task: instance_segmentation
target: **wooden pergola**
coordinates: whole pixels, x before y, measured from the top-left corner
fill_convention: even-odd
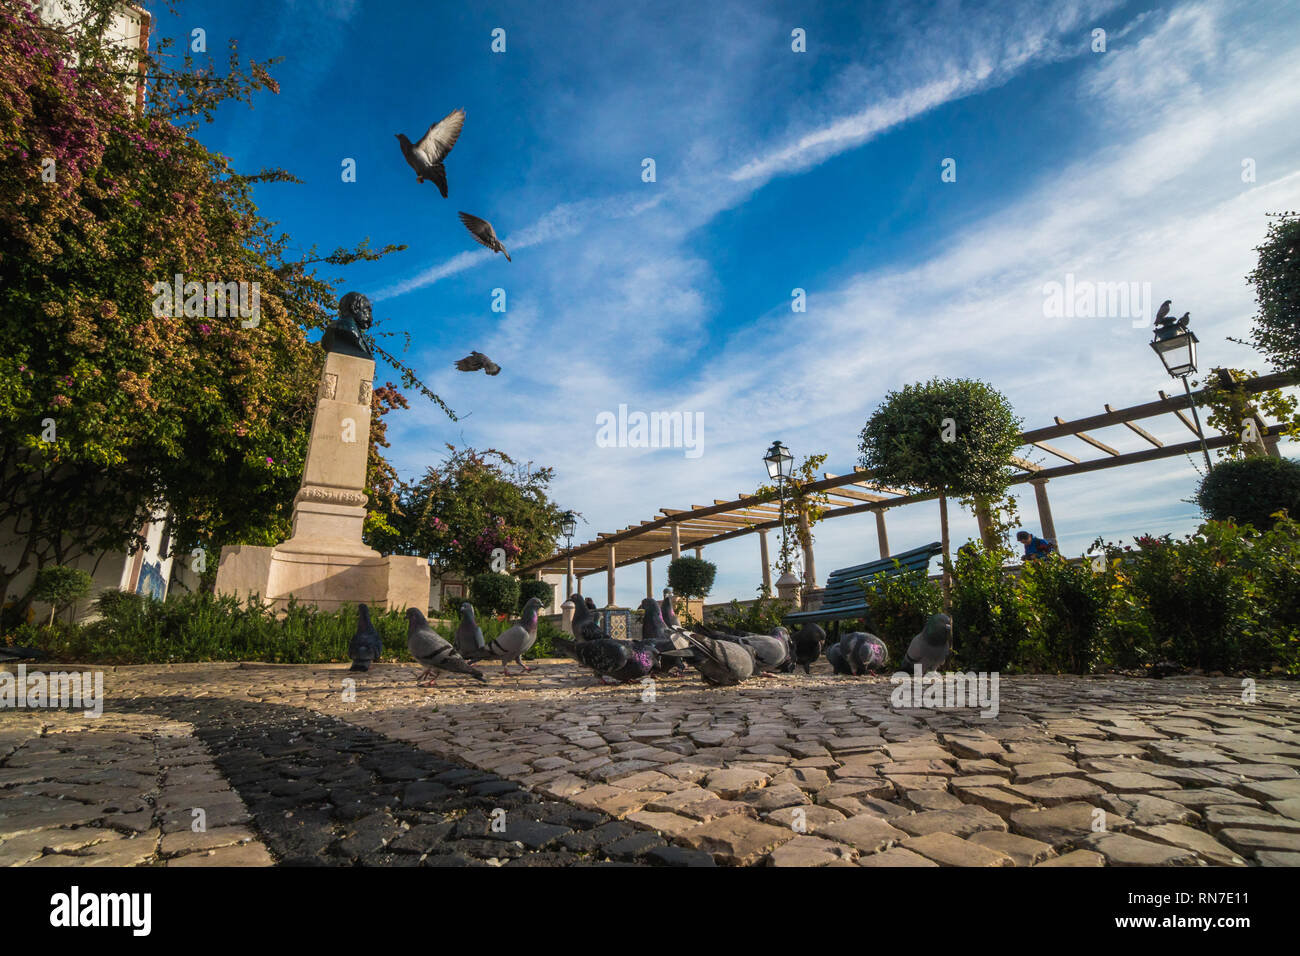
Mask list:
[[[1021,447],[1029,455],[1036,448],[1062,462],[1046,468],[1017,454],[1010,461],[1017,470],[1010,484],[1032,483],[1043,536],[1057,538],[1046,487],[1049,480],[1200,452],[1200,442],[1194,422],[1184,412],[1203,398],[1203,392],[1171,396],[1160,390],[1159,400],[1118,410],[1106,403],[1104,413],[1067,422],[1056,416],[1053,424],[1021,433]],[[664,508],[653,518],[614,532],[598,533],[595,538],[519,568],[519,573],[563,573],[579,582],[590,574],[607,573],[607,604],[614,605],[615,568],[645,562],[647,596],[654,596],[651,561],[664,556],[679,557],[685,547],[700,555],[704,547],[750,534],[758,534],[764,586],[771,587],[767,532],[781,525],[775,491],[678,509]],[[934,493],[913,494],[875,484],[864,470],[845,475],[826,473],[821,480],[804,485],[805,492],[820,492],[827,497],[823,520],[870,512],[875,515],[880,557],[891,554],[885,521],[887,509],[938,498]],[[1191,440],[1169,444],[1135,423],[1167,414],[1174,414],[1191,433]],[[1123,453],[1092,434],[1106,428],[1122,427],[1142,438],[1148,446],[1139,451]],[[1244,396],[1297,383],[1300,373],[1278,373],[1249,380],[1237,386]],[[1260,437],[1258,451],[1277,456],[1277,438],[1285,426],[1266,423],[1255,413],[1255,424]],[[1083,459],[1049,443],[1070,435],[1100,453]],[[1240,442],[1239,434],[1206,435],[1206,445],[1214,450]],[[817,586],[812,549],[804,548],[804,586]],[[982,530],[989,516],[976,513]]]

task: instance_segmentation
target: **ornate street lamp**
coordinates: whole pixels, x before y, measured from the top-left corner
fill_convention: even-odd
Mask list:
[[[1188,378],[1198,370],[1196,348],[1198,341],[1196,335],[1188,329],[1189,313],[1176,321],[1167,317],[1168,307],[1166,302],[1157,318],[1154,335],[1150,345],[1159,357],[1171,377],[1181,379],[1192,413],[1208,471],[1213,468],[1196,406],[1192,400]]]
[[[781,530],[781,556],[785,561],[787,553],[786,526],[784,492],[785,483],[792,475],[792,467],[793,457],[786,446],[780,441],[774,441],[764,457],[769,477],[778,483]]]
[[[562,517],[560,524],[561,533],[566,539],[566,551],[571,550],[573,537],[576,532],[576,515],[571,511],[566,511]],[[567,569],[570,564],[566,558],[566,585],[564,599],[568,600],[568,595],[572,593],[572,578]]]

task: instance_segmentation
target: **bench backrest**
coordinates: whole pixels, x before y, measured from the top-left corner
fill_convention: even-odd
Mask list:
[[[864,598],[860,582],[869,581],[878,573],[890,574],[912,572],[925,572],[932,558],[941,552],[942,546],[938,541],[927,545],[893,555],[888,558],[833,571],[827,581],[822,599],[822,606],[828,607],[861,602]],[[899,570],[895,570],[894,561],[898,562]]]

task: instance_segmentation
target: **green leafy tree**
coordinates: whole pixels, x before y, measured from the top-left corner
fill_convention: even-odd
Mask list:
[[[87,0],[82,21],[67,31],[47,28],[22,6],[0,8],[0,180],[0,225],[6,237],[0,261],[0,310],[5,346],[0,357],[0,527],[13,528],[18,547],[0,571],[0,595],[24,572],[104,550],[139,548],[143,521],[165,506],[173,516],[173,535],[181,552],[233,542],[271,543],[288,535],[292,501],[301,473],[322,355],[306,334],[325,326],[334,312],[339,280],[320,275],[315,268],[377,259],[401,246],[372,250],[367,242],[325,255],[289,256],[290,238],[258,214],[251,193],[258,183],[295,182],[280,169],[245,175],[193,138],[193,131],[224,100],[248,101],[257,90],[277,91],[264,63],[243,63],[232,47],[228,71],[190,59],[168,68],[167,41],[141,56],[100,40],[117,3]],[[212,318],[196,297],[176,316],[155,290],[178,274],[192,282],[245,288],[250,315],[230,314],[234,302],[214,301]],[[404,385],[442,404],[406,366],[377,344],[378,355],[396,368]],[[122,83],[145,75],[150,93],[139,110]],[[31,593],[16,596],[21,610]]]
[[[794,559],[800,547],[810,554],[815,539],[811,529],[823,518],[830,498],[824,491],[811,490],[809,486],[822,476],[818,473],[829,456],[825,454],[809,455],[792,470],[792,476],[780,487],[774,482],[760,485],[754,493],[778,500],[784,493],[785,505],[784,513],[785,527],[780,528],[779,552],[776,564],[780,573],[790,572],[794,565]],[[788,533],[791,523],[795,529],[795,535]]]
[[[1202,478],[1197,494],[1197,501],[1206,517],[1218,521],[1234,520],[1239,524],[1248,524],[1261,531],[1270,529],[1275,523],[1274,514],[1285,512],[1291,516],[1300,516],[1300,461],[1268,457],[1252,457],[1224,462]]]
[[[890,392],[860,434],[861,462],[873,480],[939,496],[943,550],[945,605],[950,605],[951,577],[947,504],[948,496],[998,498],[1003,495],[1012,475],[1009,458],[1020,444],[1020,421],[1003,395],[982,381],[959,379],[936,379]]]
[[[56,565],[51,565],[38,570],[33,588],[33,598],[51,605],[49,624],[53,623],[56,611],[61,610],[89,593],[93,583],[91,575],[82,569]]]
[[[1252,335],[1252,343],[1271,363],[1275,371],[1288,371],[1300,368],[1300,215],[1293,211],[1272,216],[1264,243],[1255,250],[1259,253],[1256,267],[1246,278],[1255,288],[1259,310],[1254,320]]]
[[[523,606],[530,598],[537,597],[542,603],[542,607],[547,608],[551,606],[554,599],[554,584],[538,579],[526,579],[520,581],[517,609],[521,611]]]
[[[448,443],[445,462],[428,469],[422,480],[400,491],[400,515],[393,515],[394,534],[375,534],[371,544],[392,551],[432,555],[436,573],[453,572],[467,577],[492,570],[492,553],[500,547],[510,567],[545,557],[552,553],[563,511],[547,497],[554,470],[520,463],[499,450],[459,449]]]
[[[713,586],[716,573],[716,565],[704,559],[691,556],[682,556],[671,561],[668,568],[668,583],[674,593],[685,598],[703,598],[709,594]]]

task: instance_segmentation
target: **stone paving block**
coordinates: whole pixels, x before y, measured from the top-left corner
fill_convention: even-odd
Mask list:
[[[174,856],[184,853],[252,842],[257,839],[254,833],[246,827],[234,826],[230,827],[220,827],[203,832],[181,831],[165,834],[161,840],[160,849],[163,856]]]
[[[1010,819],[1010,827],[1013,832],[1048,844],[1056,848],[1067,845],[1079,843],[1094,833],[1094,825],[1100,820],[1108,833],[1130,826],[1130,821],[1087,803],[1077,802],[1057,806],[1042,810],[1023,810],[1014,812]]]
[[[757,821],[749,817],[734,814],[707,822],[683,835],[681,839],[688,847],[709,852],[720,862],[731,865],[751,865],[797,835],[788,829]]]
[[[785,784],[791,784],[806,792],[816,793],[831,783],[828,773],[824,770],[817,768],[789,768],[772,777],[772,784],[776,785]]]
[[[1124,794],[1131,793],[1150,793],[1177,788],[1176,784],[1171,781],[1140,772],[1103,772],[1088,774],[1088,780],[1093,781],[1112,792]]]
[[[819,832],[821,836],[851,845],[861,853],[874,853],[900,842],[908,836],[905,832],[892,826],[881,817],[871,814],[864,814],[822,827]]]
[[[864,867],[937,867],[939,864],[910,850],[897,846],[881,852],[859,857],[858,865]]]
[[[779,784],[741,793],[737,799],[749,805],[760,814],[784,807],[806,805],[812,802],[809,796],[793,784]]]
[[[1138,867],[1180,865],[1191,866],[1197,863],[1196,855],[1187,849],[1119,833],[1100,833],[1090,835],[1080,842],[1086,848],[1094,850],[1104,856],[1109,866],[1134,866]]]
[[[1199,815],[1193,810],[1183,805],[1161,797],[1142,794],[1126,794],[1124,795],[1107,795],[1101,798],[1099,802],[1105,808],[1140,825],[1156,825],[1166,823],[1189,823],[1199,819]]]
[[[1045,843],[1015,834],[999,830],[989,829],[974,833],[968,837],[969,841],[1007,855],[1016,866],[1031,866],[1055,855],[1053,848]]]
[[[851,862],[857,859],[857,851],[843,844],[808,835],[800,835],[771,851],[768,859],[769,865],[776,867],[818,867],[839,862]]]
[[[914,836],[922,836],[933,833],[949,833],[959,836],[967,836],[981,830],[1005,830],[1007,825],[1001,817],[981,807],[963,804],[959,809],[930,811],[894,818],[889,821],[893,826]]]
[[[1300,867],[1300,852],[1288,852],[1264,850],[1256,853],[1256,860],[1260,866]]]
[[[747,791],[761,788],[767,785],[770,778],[768,774],[748,769],[730,768],[712,771],[704,780],[704,786],[724,799],[736,799]]]
[[[903,793],[900,802],[917,811],[940,810],[951,810],[960,808],[963,801],[949,792],[937,790],[916,790]]]
[[[223,847],[191,853],[169,859],[165,865],[169,867],[192,867],[207,866],[230,867],[258,867],[275,865],[274,859],[264,846],[259,843]]]
[[[1034,865],[1038,867],[1101,867],[1105,865],[1106,859],[1102,854],[1089,850],[1074,850],[1066,853],[1058,857],[1046,860]]]
[[[1092,800],[1104,796],[1106,791],[1099,786],[1082,779],[1071,777],[1056,777],[1023,784],[1013,784],[1009,786],[1013,792],[1030,800],[1049,807],[1076,802],[1082,800]]]
[[[1081,776],[1085,772],[1082,768],[1062,760],[1048,760],[1023,763],[1014,765],[1014,783],[1023,783],[1065,776]]]
[[[1192,851],[1212,864],[1224,866],[1246,866],[1246,859],[1201,830],[1177,824],[1162,824],[1154,826],[1138,826],[1129,831],[1134,836],[1152,840],[1175,847]]]
[[[1300,852],[1300,833],[1238,828],[1226,828],[1219,831],[1217,835],[1218,840],[1245,855],[1252,856],[1261,851],[1278,851],[1292,853]]]
[[[688,817],[705,822],[732,815],[755,816],[753,808],[748,804],[738,801],[730,801],[715,797],[691,803],[678,808],[677,812]]]
[[[766,813],[763,818],[772,824],[789,828],[796,833],[814,833],[826,826],[846,819],[845,814],[825,806],[806,806],[783,808]],[[803,827],[802,831],[795,825],[796,821]]]
[[[955,836],[949,833],[936,832],[926,835],[913,837],[903,842],[902,848],[922,856],[944,866],[972,867],[1013,866],[1013,859],[1004,853]]]
[[[958,790],[959,798],[963,801],[1001,815],[1006,816],[1018,810],[1031,808],[1035,805],[1027,798],[1000,788],[985,787]]]

